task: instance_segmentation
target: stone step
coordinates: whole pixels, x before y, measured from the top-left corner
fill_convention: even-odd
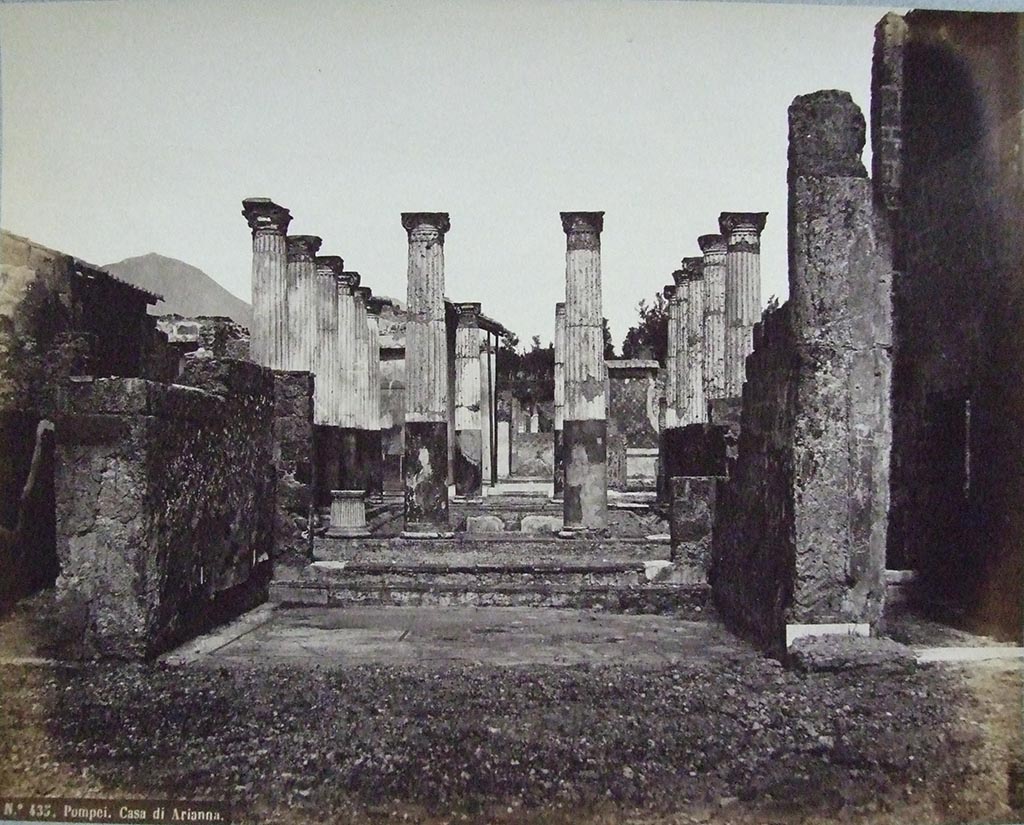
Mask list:
[[[671,548],[668,536],[664,534],[642,538],[570,539],[508,532],[475,534],[461,533],[449,538],[420,539],[376,536],[348,539],[318,536],[314,543],[314,559],[328,561],[385,561],[423,563],[442,560],[449,557],[459,557],[475,562],[512,562],[529,563],[535,561],[639,561],[669,558]]]
[[[317,562],[308,566],[295,581],[275,581],[271,586],[271,600],[281,605],[454,605],[588,608],[624,612],[668,612],[691,618],[702,618],[709,608],[709,587],[705,584],[673,580],[682,577],[672,564],[663,561],[645,564],[633,562],[621,563],[445,564]]]

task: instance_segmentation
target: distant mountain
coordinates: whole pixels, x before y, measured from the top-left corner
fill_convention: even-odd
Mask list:
[[[176,314],[189,317],[200,316],[226,316],[251,329],[252,317],[252,308],[250,304],[236,297],[201,270],[178,260],[153,253],[145,255],[130,258],[102,267],[117,277],[134,285],[164,296],[164,301],[150,308],[150,313],[159,315]]]

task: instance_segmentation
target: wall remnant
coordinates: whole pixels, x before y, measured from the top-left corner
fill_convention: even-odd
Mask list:
[[[789,195],[790,300],[766,318],[756,336],[757,346],[748,360],[738,457],[733,478],[722,484],[717,503],[711,580],[722,617],[736,631],[776,654],[784,648],[788,625],[842,624],[856,629],[880,619],[884,594],[885,538],[888,510],[890,419],[891,256],[885,223],[876,216],[871,185],[860,159],[865,137],[865,120],[847,92],[824,91],[796,98],[790,108]]]
[[[64,623],[84,647],[102,655],[133,659],[151,656],[209,625],[220,607],[236,612],[266,598],[273,538],[273,442],[274,386],[272,372],[246,362],[193,358],[183,378],[196,386],[165,385],[140,379],[106,378],[70,381],[63,390],[58,428],[56,488],[57,548],[61,569],[56,588]]]

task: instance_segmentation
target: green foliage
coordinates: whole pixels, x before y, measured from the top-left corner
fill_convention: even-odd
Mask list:
[[[656,359],[664,367],[667,350],[668,303],[660,293],[656,293],[653,305],[642,299],[637,306],[639,322],[628,330],[622,345],[622,357],[627,359],[648,358]]]

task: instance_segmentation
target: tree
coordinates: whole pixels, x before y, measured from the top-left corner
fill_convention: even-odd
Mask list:
[[[604,359],[607,360],[616,358],[612,341],[612,337],[607,318],[602,318],[602,327],[604,347]]]
[[[647,357],[656,359],[664,367],[667,353],[668,325],[668,303],[660,293],[656,293],[654,303],[650,305],[642,298],[637,307],[639,322],[627,331],[622,347],[623,358],[634,359]]]

